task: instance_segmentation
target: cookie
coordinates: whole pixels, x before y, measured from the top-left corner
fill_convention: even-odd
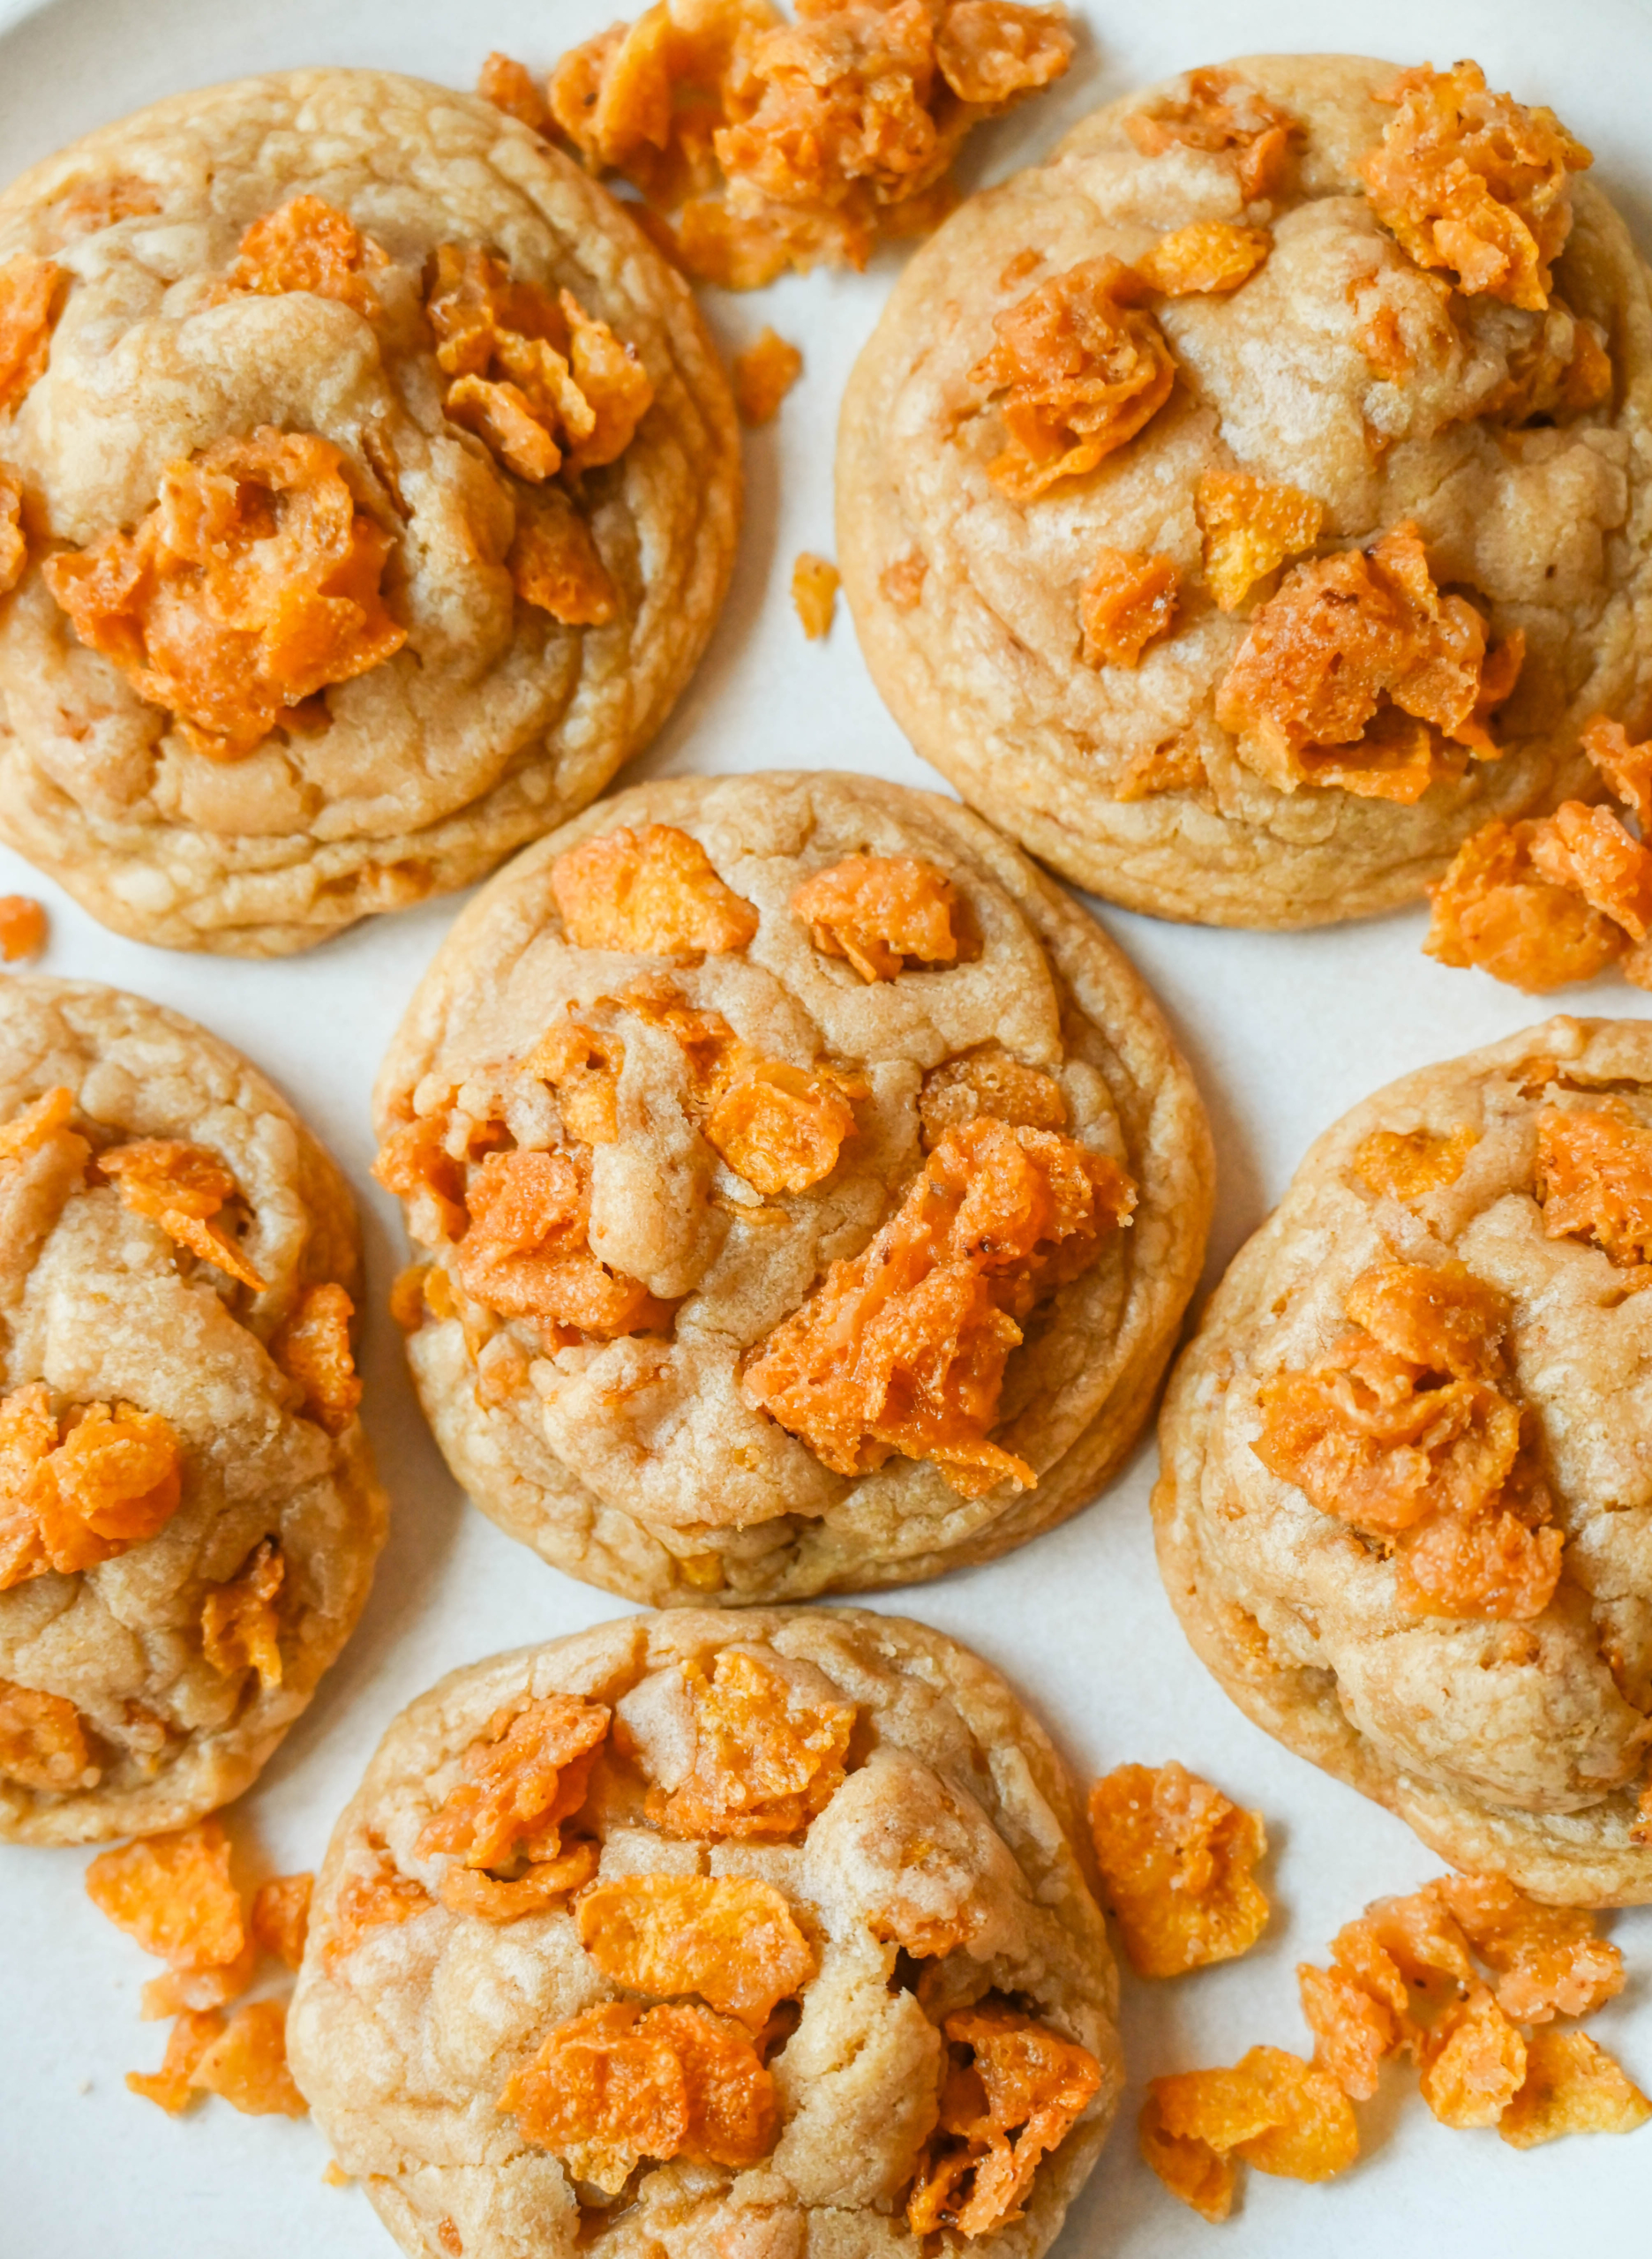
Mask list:
[[[1080,124],[1048,161],[967,202],[907,266],[847,387],[837,447],[838,560],[866,660],[894,718],[971,803],[1064,875],[1135,910],[1219,925],[1291,927],[1368,914],[1415,899],[1476,826],[1596,793],[1578,734],[1603,711],[1639,734],[1652,714],[1648,435],[1652,407],[1652,289],[1621,219],[1584,169],[1588,157],[1550,115],[1488,92],[1472,64],[1438,74],[1342,56],[1252,57],[1135,93]]]
[[[319,1878],[288,2037],[290,2066],[342,2168],[357,2179],[403,2251],[428,2259],[600,2251],[610,2259],[803,2259],[807,2250],[905,2258],[950,2246],[1031,2259],[1048,2248],[1103,2143],[1122,2085],[1115,1971],[1085,1866],[1078,1798],[1046,1735],[1009,1685],[976,1656],[918,1624],[860,1610],[633,1617],[454,1672],[394,1722],[334,1833]]]
[[[0,1838],[58,1845],[174,1828],[220,1806],[248,1787],[304,1708],[360,1615],[386,1527],[386,1509],[358,1415],[349,1322],[362,1289],[356,1212],[339,1172],[286,1102],[238,1053],[174,1012],[107,987],[19,976],[0,986]]]
[[[1652,1581],[1645,1536],[1652,1513],[1645,1407],[1652,1370],[1652,1026],[1559,1017],[1491,1047],[1407,1076],[1355,1108],[1313,1145],[1278,1210],[1235,1260],[1177,1367],[1163,1410],[1155,1521],[1164,1583],[1192,1645],[1245,1714],[1288,1745],[1397,1812],[1431,1848],[1472,1873],[1506,1875],[1546,1901],[1594,1906],[1652,1902]]]
[[[727,585],[740,518],[739,440],[726,379],[687,286],[614,201],[573,162],[489,102],[392,74],[328,69],[267,76],[171,99],[90,136],[23,176],[0,199],[0,834],[113,928],[153,943],[264,957],[304,949],[358,919],[467,884],[585,805],[663,723],[708,641]]]
[[[413,1000],[379,1077],[379,1180],[400,1195],[423,1260],[395,1294],[420,1398],[450,1467],[484,1512],[565,1572],[651,1604],[790,1599],[915,1580],[1017,1545],[1091,1498],[1137,1436],[1200,1265],[1213,1186],[1210,1138],[1196,1090],[1150,995],[1100,928],[977,819],[950,803],[855,776],[781,774],[652,783],[608,800],[515,860],[459,919]]]

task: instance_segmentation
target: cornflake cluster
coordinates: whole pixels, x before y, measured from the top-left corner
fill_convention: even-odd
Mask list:
[[[1239,1809],[1218,1790],[1173,1761],[1160,1767],[1123,1765],[1095,1783],[1089,1800],[1089,1819],[1108,1908],[1115,1919],[1134,1970],[1145,1978],[1166,1978],[1243,1955],[1258,1939],[1268,1922],[1268,1902],[1252,1872],[1266,1853],[1266,1835],[1261,1814]]]
[[[1062,76],[1074,47],[1063,11],[1000,0],[902,0],[885,7],[849,0],[803,0],[792,23],[764,0],[661,0],[632,24],[619,24],[562,56],[543,93],[525,68],[495,54],[484,65],[478,91],[536,131],[562,137],[597,174],[620,173],[642,197],[650,231],[694,278],[743,290],[822,262],[863,266],[880,236],[915,234],[935,224],[956,199],[947,175],[968,129]]]

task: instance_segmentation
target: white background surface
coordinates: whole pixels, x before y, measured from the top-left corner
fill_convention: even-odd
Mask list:
[[[1082,1779],[1121,1761],[1180,1759],[1268,1819],[1273,1925],[1246,1961],[1153,1987],[1123,1978],[1130,2088],[1114,2136],[1057,2248],[1060,2259],[1294,2259],[1299,2255],[1530,2259],[1556,2251],[1644,2251],[1652,2137],[1575,2139],[1520,2156],[1495,2137],[1438,2127],[1402,2074],[1360,2112],[1364,2158],[1341,2181],[1314,2188],[1252,2174],[1233,2221],[1211,2228],[1163,2192],[1135,2154],[1140,2081],[1168,2068],[1231,2060],[1258,2040],[1306,2050],[1293,1972],[1370,1897],[1416,1887],[1439,1867],[1400,1823],[1276,1747],[1235,1712],[1183,1645],[1153,1570],[1145,1505],[1156,1460],[1149,1440],[1105,1497],[1068,1526],[996,1565],[882,1599],[973,1645],[1013,1677],[1053,1728]],[[54,918],[46,972],[116,983],[184,1010],[244,1049],[282,1085],[349,1172],[363,1205],[372,1292],[365,1334],[366,1415],[394,1505],[391,1536],[364,1622],[310,1711],[229,1822],[253,1873],[309,1866],[396,1709],[452,1666],[612,1617],[620,1604],[542,1565],[464,1504],[427,1437],[383,1299],[403,1251],[393,1205],[370,1182],[369,1083],[406,998],[458,907],[453,898],[364,927],[304,957],[270,966],[173,955],[116,940],[1,850],[0,888],[39,893]],[[121,2073],[158,2062],[165,2029],[138,2023],[138,1988],[155,1969],[81,1895],[82,1855],[4,1847],[0,1865],[0,2259],[371,2259],[392,2248],[359,2191],[324,2187],[325,2143],[308,2122],[242,2119],[216,2101],[175,2122],[124,2090]],[[1276,937],[1175,927],[1107,910],[1104,920],[1157,987],[1198,1070],[1216,1127],[1221,1182],[1210,1279],[1280,1195],[1310,1137],[1378,1083],[1539,1017],[1516,993],[1421,957],[1422,911],[1355,927]],[[815,274],[709,308],[725,347],[735,350],[768,321],[805,349],[806,372],[772,428],[748,437],[749,511],[733,594],[705,664],[660,740],[628,774],[833,765],[935,786],[873,694],[844,612],[826,646],[805,644],[786,598],[790,561],[800,547],[832,553],[831,436],[844,378],[888,290],[893,259],[862,277]],[[1652,35],[1648,0],[1086,0],[1087,35],[1068,80],[972,144],[965,166],[988,178],[1041,155],[1068,123],[1137,83],[1244,50],[1350,48],[1442,65],[1472,53],[1496,85],[1551,105],[1596,154],[1599,177],[1652,247],[1652,161],[1644,139]],[[611,19],[610,0],[0,0],[0,177],[149,99],[254,70],[330,62],[397,68],[464,86],[492,45],[541,67]],[[1652,2088],[1652,1908],[1610,1919],[1631,1970],[1628,1992],[1590,2027]],[[1568,1009],[1646,1015],[1647,997],[1609,981],[1564,997]]]

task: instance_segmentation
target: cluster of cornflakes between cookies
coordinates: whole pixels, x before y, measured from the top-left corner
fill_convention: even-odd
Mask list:
[[[1589,1912],[1539,1904],[1501,1877],[1452,1875],[1406,1897],[1377,1902],[1336,1935],[1328,1969],[1304,1963],[1297,1970],[1303,2013],[1315,2038],[1312,2061],[1274,2046],[1254,2046],[1232,2068],[1182,2072],[1150,2080],[1138,2129],[1142,2155],[1170,2190],[1212,2222],[1229,2216],[1241,2165],[1314,2183],[1345,2171],[1360,2154],[1354,2105],[1374,2097],[1384,2062],[1407,2055],[1418,2065],[1422,2095],[1439,2122],[1456,2128],[1496,2128],[1504,2141],[1522,2150],[1576,2132],[1631,2132],[1652,2116],[1652,2106],[1609,2054],[1573,2025],[1623,1989],[1621,1953],[1596,1934]],[[1263,1933],[1270,1910],[1253,1872],[1267,1849],[1262,1820],[1174,1762],[1158,1768],[1124,1765],[1095,1784],[1089,1809],[1105,1895],[1134,1969],[1146,1978],[1169,1978],[1243,1955]]]
[[[833,1263],[804,1304],[751,1350],[740,1382],[745,1397],[844,1475],[868,1473],[895,1454],[933,1461],[964,1496],[1037,1479],[1031,1465],[991,1442],[1007,1362],[1035,1307],[1090,1265],[1133,1209],[1136,1189],[1117,1163],[1066,1134],[1067,1105],[1055,1080],[990,1049],[950,1061],[929,1075],[920,1102],[927,1157],[894,1211],[859,1256]],[[628,1020],[666,1032],[681,1050],[687,1109],[710,1148],[760,1203],[732,1212],[783,1228],[787,1211],[769,1205],[824,1182],[856,1129],[854,1105],[867,1093],[853,1072],[826,1059],[804,1066],[758,1054],[717,1012],[691,1008],[669,975],[642,977],[551,1029],[528,1055],[455,1090],[420,1092],[421,1110],[390,1135],[375,1166],[380,1182],[409,1200],[412,1232],[445,1258],[410,1272],[397,1290],[397,1315],[410,1332],[430,1314],[460,1318],[474,1357],[503,1320],[522,1325],[523,1357],[633,1332],[670,1333],[676,1309],[597,1257],[589,1246],[592,1149],[617,1140]],[[758,912],[724,882],[697,840],[670,826],[600,835],[567,851],[552,867],[552,886],[568,940],[579,949],[689,959],[746,949],[758,932]],[[810,875],[789,904],[820,956],[845,962],[867,985],[954,964],[974,944],[965,905],[946,874],[918,858],[852,855]],[[512,1134],[510,1090],[536,1084],[554,1100],[563,1142],[537,1148]]]

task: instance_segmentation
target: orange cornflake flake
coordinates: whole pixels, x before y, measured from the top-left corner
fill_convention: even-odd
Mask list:
[[[37,899],[23,896],[0,897],[0,958],[9,964],[38,957],[44,949],[48,936],[48,923],[45,910]]]
[[[144,1951],[168,1962],[176,1971],[194,1973],[229,1966],[240,1961],[248,1944],[241,1899],[229,1873],[229,1843],[218,1820],[209,1817],[185,1829],[142,1838],[98,1855],[86,1870],[86,1894],[104,1915],[134,1939]]]
[[[379,311],[376,294],[362,270],[364,265],[383,264],[383,253],[362,236],[347,216],[319,197],[304,193],[262,216],[247,228],[226,280],[231,292],[273,296],[302,291],[339,302],[368,318]]]
[[[1174,299],[1196,295],[1225,294],[1233,291],[1264,263],[1273,245],[1269,230],[1222,221],[1195,221],[1160,238],[1149,251],[1134,261],[1135,270],[1151,290]]]
[[[550,869],[552,887],[569,939],[577,948],[658,956],[729,953],[745,949],[758,931],[757,911],[723,882],[700,842],[675,827],[650,823],[635,831],[627,827],[583,841],[558,857]]]
[[[1026,1462],[991,1442],[1008,1355],[1024,1339],[1020,1323],[1046,1295],[1086,1269],[1135,1205],[1135,1186],[1113,1160],[1061,1134],[1009,1125],[988,1117],[946,1131],[890,1219],[858,1257],[835,1263],[811,1297],[759,1345],[743,1373],[744,1398],[805,1442],[833,1471],[853,1476],[882,1466],[892,1453],[934,1461],[961,1496],[979,1497],[1006,1478],[1026,1489],[1038,1478]]]
[[[1552,1505],[1533,1466],[1521,1408],[1506,1391],[1500,1343],[1509,1314],[1503,1296],[1454,1262],[1435,1267],[1399,1262],[1363,1272],[1346,1298],[1353,1330],[1313,1370],[1280,1371],[1261,1385],[1262,1432],[1252,1447],[1271,1473],[1395,1556],[1401,1603],[1413,1611],[1523,1619],[1543,1612],[1558,1580],[1564,1536],[1547,1523]]]
[[[914,551],[890,564],[880,575],[878,586],[882,595],[899,612],[913,611],[920,602],[928,568],[927,559],[920,552]]]
[[[804,1069],[779,1060],[760,1058],[743,1067],[708,1113],[702,1125],[705,1139],[737,1175],[767,1197],[805,1190],[829,1175],[836,1165],[843,1144],[857,1129],[849,1087],[863,1093],[862,1085],[845,1086],[824,1070]]]
[[[179,2114],[191,2105],[199,2090],[193,2083],[193,2075],[206,2053],[225,2030],[225,2019],[214,2009],[184,2010],[173,2022],[160,2070],[154,2074],[129,2073],[124,2075],[128,2090],[158,2105],[170,2115]]]
[[[249,1918],[250,1935],[259,1950],[282,1962],[289,1970],[299,1968],[307,1933],[314,1878],[308,1871],[271,1879],[259,1887],[252,1899]]]
[[[1533,822],[1507,822],[1494,819],[1469,835],[1440,880],[1429,888],[1432,915],[1423,951],[1447,966],[1476,967],[1530,994],[1593,979],[1622,957],[1629,943],[1622,928],[1569,887],[1553,883],[1538,872],[1531,851],[1537,825]]]
[[[537,82],[524,65],[496,50],[487,54],[479,71],[477,90],[478,95],[534,131],[542,134],[548,132],[552,119],[546,100]]]
[[[1090,1824],[1108,1898],[1137,1974],[1150,1978],[1169,1977],[1245,1954],[1261,1934],[1268,1920],[1268,1902],[1250,1872],[1266,1852],[1266,1837],[1260,1814],[1237,1808],[1218,1790],[1174,1761],[1161,1767],[1124,1765],[1096,1782],[1089,1800]]]
[[[1531,825],[1525,840],[1531,864],[1543,880],[1580,895],[1591,908],[1611,919],[1635,942],[1644,941],[1652,924],[1652,852],[1633,837],[1614,813],[1605,808],[1570,800]]]
[[[1094,668],[1108,664],[1135,669],[1146,645],[1168,632],[1175,612],[1180,576],[1173,559],[1166,556],[1106,547],[1099,552],[1092,576],[1083,589],[1079,605],[1083,663]]]
[[[1123,121],[1131,140],[1142,154],[1154,156],[1178,146],[1225,156],[1232,161],[1247,202],[1268,197],[1280,185],[1288,159],[1291,138],[1301,131],[1295,118],[1228,71],[1207,67],[1190,72],[1183,83],[1186,92],[1152,112],[1133,113]]]
[[[0,1778],[33,1791],[56,1795],[95,1784],[101,1769],[94,1764],[79,1715],[68,1699],[0,1679]]]
[[[189,2081],[194,2089],[221,2096],[244,2114],[282,2114],[295,2118],[307,2114],[308,2105],[297,2086],[286,2062],[286,2006],[275,2000],[261,1999],[239,2008],[196,2063]]]
[[[84,644],[112,659],[143,700],[170,711],[187,745],[209,759],[233,762],[253,751],[295,706],[384,663],[403,646],[407,633],[386,610],[380,582],[394,542],[356,502],[339,448],[316,436],[262,426],[247,438],[223,439],[164,469],[158,501],[131,533],[114,529],[84,550],[58,552],[42,566],[48,586]]]
[[[363,1391],[356,1370],[349,1328],[356,1309],[346,1289],[334,1282],[305,1287],[295,1310],[276,1333],[270,1348],[274,1362],[303,1392],[303,1415],[316,1422],[331,1436],[339,1437],[354,1420]]]
[[[1567,242],[1573,222],[1570,175],[1592,164],[1592,158],[1546,107],[1531,109],[1488,90],[1483,71],[1470,61],[1442,72],[1425,67],[1407,71],[1376,99],[1394,106],[1396,115],[1359,167],[1373,211],[1419,266],[1446,270],[1466,294],[1488,294],[1527,310],[1543,310],[1548,304],[1552,265]]]
[[[1491,650],[1486,620],[1466,598],[1438,594],[1416,527],[1408,522],[1384,536],[1370,552],[1351,551],[1295,567],[1253,618],[1217,692],[1216,719],[1236,737],[1239,758],[1282,792],[1295,792],[1303,783],[1334,785],[1363,796],[1414,803],[1437,776],[1460,776],[1468,758],[1497,759],[1486,717],[1513,689],[1525,651],[1521,631]]]
[[[1435,2117],[1444,2125],[1462,2130],[1495,2125],[1524,2080],[1527,2058],[1526,2040],[1485,1990],[1479,1990],[1447,2006],[1421,2037],[1418,2046],[1420,2065],[1419,2090]]]
[[[727,1647],[717,1654],[710,1679],[696,1663],[681,1666],[694,1717],[695,1755],[687,1772],[668,1797],[656,1789],[649,1797],[649,1815],[671,1834],[689,1838],[779,1840],[800,1834],[826,1806],[842,1782],[857,1712],[853,1703],[809,1700],[796,1694],[784,1677],[755,1654]]]
[[[341,1964],[355,1952],[369,1932],[387,1926],[399,1925],[424,1913],[436,1903],[423,1885],[381,1864],[369,1872],[353,1872],[338,1890],[330,1914],[322,1961],[328,1976],[335,1976]]]
[[[517,528],[506,562],[518,597],[566,626],[604,626],[612,620],[619,609],[619,595],[589,527],[561,490],[549,487],[517,496]]]
[[[1323,2181],[1348,2168],[1359,2155],[1356,2123],[1348,2098],[1325,2072],[1279,2048],[1254,2046],[1232,2068],[1191,2071],[1151,2080],[1139,2122],[1139,2144],[1145,2159],[1172,2193],[1212,2222],[1228,2217],[1236,2184],[1235,2159],[1267,2173],[1309,2182]]]
[[[611,1714],[606,1707],[556,1692],[518,1709],[501,1709],[462,1756],[461,1780],[424,1829],[416,1846],[420,1858],[444,1852],[459,1857],[467,1867],[484,1870],[523,1856],[533,1861],[554,1859],[559,1850],[560,1824],[575,1813],[585,1800],[591,1765],[608,1731]]]
[[[1516,2148],[1526,2149],[1574,2133],[1628,2133],[1652,2118],[1652,2103],[1604,2051],[1585,2033],[1549,2030],[1537,2030],[1527,2042],[1525,2081],[1497,2121],[1501,2139]]]
[[[179,1507],[182,1482],[179,1440],[167,1420],[127,1404],[90,1404],[55,1415],[45,1384],[34,1383],[0,1400],[0,1591],[53,1571],[70,1575],[109,1560],[160,1533]]]
[[[574,1152],[517,1150],[488,1154],[474,1172],[464,1197],[469,1221],[454,1255],[454,1272],[466,1295],[502,1317],[528,1318],[606,1338],[663,1329],[669,1324],[671,1307],[657,1300],[643,1283],[602,1265],[588,1246],[590,1189],[589,1153],[581,1147]]]
[[[16,1161],[43,1146],[50,1139],[69,1128],[75,1108],[75,1094],[66,1086],[56,1086],[44,1092],[9,1121],[0,1124],[0,1166]]]
[[[927,1075],[920,1092],[919,1107],[922,1139],[926,1151],[933,1151],[948,1130],[986,1116],[1008,1123],[1052,1131],[1065,1130],[1069,1109],[1059,1084],[1051,1077],[1017,1060],[996,1044],[989,1043],[947,1062]]]
[[[1480,1134],[1469,1124],[1460,1124],[1448,1134],[1438,1134],[1421,1128],[1406,1132],[1381,1130],[1371,1132],[1356,1149],[1352,1163],[1355,1172],[1373,1193],[1410,1203],[1456,1182]]]
[[[783,1895],[770,1884],[750,1878],[642,1873],[596,1883],[582,1895],[575,1911],[582,1942],[596,1965],[612,1982],[659,1998],[697,1993],[710,2008],[758,2030],[781,2000],[792,1997],[815,1973],[815,1959]]]
[[[195,1144],[172,1140],[140,1140],[105,1150],[96,1159],[97,1172],[115,1183],[125,1205],[135,1213],[152,1219],[178,1244],[257,1293],[266,1285],[229,1236],[213,1221],[222,1209],[240,1196],[234,1175],[214,1152]]]
[[[615,2000],[597,2005],[552,2030],[532,2059],[515,2072],[499,2098],[498,2109],[514,2113],[521,2137],[562,2158],[573,2177],[616,2194],[643,2157],[665,2162],[676,2158],[735,2168],[755,2165],[772,2147],[780,2122],[774,2083],[746,2032],[699,2008],[662,2005],[643,2012],[636,2003]]]
[[[520,1072],[544,1082],[555,1096],[565,1131],[571,1139],[592,1145],[614,1143],[618,1137],[618,1083],[626,1061],[623,1041],[613,1033],[570,1022],[551,1030],[521,1062]]]
[[[59,283],[65,271],[52,262],[21,253],[0,264],[0,415],[15,411],[47,367]]]
[[[800,553],[793,565],[791,587],[793,606],[808,640],[824,639],[831,627],[841,576],[836,566],[830,560],[807,551]]]
[[[1318,541],[1324,520],[1324,504],[1293,486],[1270,484],[1241,472],[1212,471],[1201,474],[1196,492],[1196,514],[1203,538],[1205,575],[1213,597],[1223,612],[1232,612],[1243,603],[1253,585]]]
[[[1018,304],[993,318],[996,343],[969,371],[971,383],[987,387],[1002,418],[1008,445],[987,468],[990,477],[1016,502],[1030,501],[1061,479],[1081,476],[1136,435],[1170,396],[1175,365],[1156,319],[1138,303],[1143,286],[1132,271],[1111,255],[1080,263],[1038,286]]]
[[[937,866],[915,857],[851,855],[815,873],[800,885],[791,898],[791,914],[810,927],[814,947],[825,956],[846,959],[865,983],[893,979],[912,962],[920,966],[953,964],[960,954],[960,902],[955,885]]]
[[[1556,296],[1535,334],[1509,351],[1506,376],[1479,408],[1479,420],[1520,427],[1542,420],[1566,422],[1605,404],[1612,395],[1615,380],[1611,359],[1594,324],[1572,313]]]
[[[1130,757],[1123,765],[1114,787],[1113,797],[1121,803],[1130,803],[1161,794],[1197,790],[1209,784],[1205,761],[1192,733],[1189,732],[1143,750]]]
[[[437,341],[438,364],[449,380],[445,402],[448,417],[477,433],[506,469],[536,484],[566,466],[572,476],[613,462],[625,451],[654,397],[654,387],[635,348],[619,339],[607,323],[589,318],[571,293],[515,280],[505,264],[478,249],[444,244],[435,251],[427,284],[426,311]]]
[[[149,183],[134,175],[118,175],[99,180],[80,180],[55,197],[50,208],[58,230],[66,238],[101,231],[131,217],[157,214],[163,207],[161,195]]]
[[[561,1902],[590,1881],[597,1872],[601,1852],[596,1842],[579,1838],[552,1858],[532,1861],[514,1878],[506,1881],[462,1865],[451,1866],[441,1885],[441,1903],[451,1911],[497,1924],[510,1922]]]
[[[1644,836],[1652,829],[1652,739],[1639,744],[1633,743],[1623,726],[1601,714],[1593,718],[1581,733],[1581,743],[1590,762],[1610,786],[1615,797],[1634,814]]]
[[[0,462],[0,597],[4,597],[21,579],[27,562],[27,540],[22,520],[23,492],[19,477],[4,463]]]
[[[737,409],[742,421],[752,427],[770,422],[803,369],[803,356],[799,349],[766,326],[754,343],[735,356],[731,368]]]
[[[1605,1108],[1547,1109],[1539,1114],[1537,1127],[1536,1190],[1548,1237],[1574,1236],[1590,1239],[1621,1269],[1652,1262],[1652,1130]]]
[[[1088,2050],[991,1996],[979,2006],[948,2015],[942,2025],[948,2056],[939,2120],[920,2163],[905,2210],[909,2226],[920,2237],[950,2228],[968,2239],[987,2234],[1018,2218],[1040,2160],[1057,2148],[1101,2086],[1100,2067]]]
[[[263,1539],[234,1580],[208,1592],[201,1615],[202,1654],[210,1666],[225,1677],[235,1677],[250,1669],[256,1670],[261,1687],[267,1691],[282,1684],[283,1665],[279,1645],[280,1619],[274,1604],[284,1580],[286,1564],[274,1539]]]

